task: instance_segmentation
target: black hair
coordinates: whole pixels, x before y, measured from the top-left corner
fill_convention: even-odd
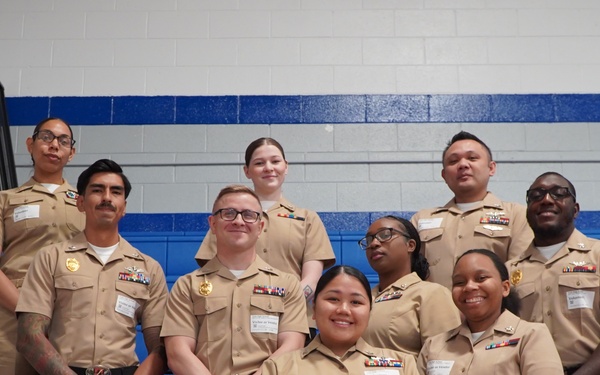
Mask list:
[[[488,154],[490,161],[493,161],[492,153],[489,147],[479,138],[473,134],[465,131],[460,131],[459,133],[455,134],[447,144],[442,154],[442,163],[443,163],[446,153],[451,146],[455,143],[459,141],[466,140],[472,140],[478,143],[484,147]]]
[[[119,164],[114,161],[107,159],[100,159],[94,163],[80,174],[77,183],[77,190],[79,195],[85,195],[85,191],[87,187],[92,176],[96,174],[105,172],[112,173],[116,174],[120,176],[123,182],[125,191],[125,198],[127,198],[132,188],[130,183],[127,177],[123,173],[122,169]]]
[[[372,296],[370,284],[368,280],[364,274],[359,270],[351,266],[345,265],[338,265],[331,268],[322,275],[319,280],[316,286],[314,294],[314,300],[316,304],[317,297],[320,293],[333,279],[339,275],[344,274],[355,278],[361,283],[365,290],[367,294],[369,302],[371,309],[372,303]]]
[[[272,138],[268,137],[263,137],[257,139],[250,143],[246,149],[245,154],[245,163],[246,167],[250,167],[250,162],[253,154],[258,148],[264,145],[272,145],[278,148],[280,151],[284,160],[285,160],[285,154],[283,148],[279,142]]]
[[[546,176],[553,175],[559,177],[563,179],[567,182],[568,186],[569,189],[573,196],[574,201],[576,202],[576,191],[574,185],[571,183],[572,182],[558,172],[548,171],[538,176],[534,181],[536,181],[541,178]]]
[[[35,127],[32,134],[32,139],[35,140],[37,136],[38,133],[43,125],[50,121],[59,121],[65,124],[69,130],[71,139],[73,140],[73,132],[71,126],[64,120],[60,118],[56,117],[49,117],[40,121]],[[35,166],[35,160],[33,159],[33,155],[31,155],[32,164]]]
[[[381,218],[386,219],[390,219],[398,221],[399,223],[403,225],[409,238],[415,241],[415,248],[411,254],[411,271],[416,273],[422,280],[426,280],[429,276],[429,264],[427,258],[420,252],[421,248],[421,240],[418,231],[410,221],[404,218],[392,215],[388,215]]]
[[[493,263],[500,275],[501,281],[508,281],[509,277],[508,270],[504,263],[495,252],[485,249],[471,249],[459,256],[455,264],[455,265],[465,256],[471,254],[480,254],[489,258]],[[511,287],[508,295],[502,299],[501,312],[507,309],[517,316],[519,313],[521,302],[515,290]]]

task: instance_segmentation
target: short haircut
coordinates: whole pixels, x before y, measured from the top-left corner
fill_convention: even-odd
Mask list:
[[[283,148],[279,142],[272,138],[268,137],[263,137],[257,139],[250,143],[246,149],[245,154],[245,163],[246,167],[250,167],[250,162],[253,154],[258,148],[264,145],[272,145],[278,148],[280,151],[284,160],[285,160],[285,154]]]
[[[569,179],[568,179],[559,173],[558,172],[548,171],[538,176],[534,181],[536,181],[541,178],[546,176],[553,175],[559,177],[563,179],[567,182],[568,186],[569,189],[573,196],[574,201],[576,202],[576,191],[574,186]]]
[[[232,194],[248,194],[254,197],[257,201],[260,206],[260,200],[257,194],[250,188],[244,185],[229,185],[222,189],[219,193],[217,197],[214,202],[212,212],[214,213],[216,205],[225,195]]]
[[[484,147],[488,154],[490,161],[493,161],[492,153],[490,149],[481,139],[474,135],[468,132],[464,131],[460,131],[459,133],[455,134],[447,144],[443,151],[442,158],[442,164],[444,161],[445,155],[450,147],[455,143],[459,141],[466,140],[472,140],[480,144]]]
[[[80,174],[77,183],[77,190],[79,195],[85,195],[85,191],[87,187],[92,176],[99,173],[113,173],[119,175],[122,179],[125,191],[125,198],[127,199],[132,187],[127,177],[123,173],[123,171],[119,164],[114,161],[107,159],[100,159],[94,163]]]
[[[359,270],[351,266],[345,265],[338,265],[331,268],[321,276],[316,286],[314,293],[314,298],[315,304],[319,294],[333,279],[339,275],[344,274],[353,277],[359,281],[364,288],[369,300],[370,308],[372,307],[372,294],[370,284],[368,280],[364,274]]]

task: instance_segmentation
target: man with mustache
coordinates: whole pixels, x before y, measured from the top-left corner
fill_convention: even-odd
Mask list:
[[[545,323],[551,332],[565,370],[565,374],[587,375],[600,374],[600,276],[597,269],[600,265],[600,241],[587,237],[575,228],[575,220],[579,213],[579,205],[576,201],[576,192],[572,183],[557,172],[546,172],[536,179],[527,192],[527,218],[534,234],[534,239],[524,253],[518,257],[507,262],[511,284],[516,290],[521,300],[520,317],[528,321]]]
[[[40,374],[86,374],[86,369],[104,366],[114,375],[164,374],[166,367],[165,351],[160,342],[160,333],[167,297],[167,289],[164,274],[158,262],[134,248],[118,234],[118,223],[125,214],[126,201],[132,186],[118,164],[111,160],[103,159],[94,163],[79,176],[77,187],[77,208],[86,215],[85,230],[70,240],[44,247],[36,254],[24,282],[16,310],[18,317],[17,349]],[[140,323],[149,355],[140,366],[135,351],[136,327]],[[96,368],[94,374],[102,373]]]
[[[430,269],[429,281],[440,283],[450,289],[452,285],[451,276],[456,259],[469,249],[480,248],[491,250],[504,261],[518,255],[525,250],[533,236],[526,220],[525,207],[516,203],[502,201],[488,190],[489,179],[496,173],[496,164],[493,160],[491,150],[482,140],[470,133],[462,131],[453,136],[442,154],[443,168],[441,172],[442,177],[455,196],[443,206],[419,211],[410,220],[418,230],[422,243],[422,252],[429,261]]]

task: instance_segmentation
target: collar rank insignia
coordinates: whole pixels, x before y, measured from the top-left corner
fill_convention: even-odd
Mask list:
[[[403,364],[402,360],[398,359],[387,358],[381,357],[370,357],[369,359],[365,360],[365,366],[368,367],[397,367],[402,368]]]
[[[516,338],[505,341],[504,341],[497,343],[493,343],[485,347],[486,350],[494,349],[509,346],[513,346],[517,345],[520,340],[520,338]]]
[[[75,192],[70,190],[65,192],[66,196],[71,199],[76,199],[78,198],[78,194]]]
[[[256,294],[263,294],[277,296],[281,297],[285,297],[285,288],[270,286],[268,286],[254,285],[253,293]]]
[[[570,263],[574,266],[568,266],[563,268],[563,273],[573,273],[577,272],[590,273],[596,273],[596,265],[591,265],[584,261],[574,261]]]
[[[393,291],[395,292],[390,292],[383,295],[379,297],[374,300],[375,303],[391,300],[395,299],[399,299],[402,295],[403,294],[402,291]]]
[[[119,272],[118,280],[136,282],[145,285],[150,285],[150,277],[143,275],[145,271],[134,266],[130,266],[132,267],[127,267],[124,269],[128,272]]]

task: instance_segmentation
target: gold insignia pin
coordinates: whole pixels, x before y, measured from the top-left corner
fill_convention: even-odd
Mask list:
[[[512,285],[515,286],[521,281],[523,276],[523,272],[520,270],[515,270],[511,275],[510,280]]]
[[[73,258],[68,258],[66,261],[66,267],[69,271],[73,272],[77,271],[80,267],[80,265],[77,259]]]
[[[204,296],[208,296],[212,291],[213,290],[213,286],[210,282],[205,280],[205,281],[202,282],[199,287],[199,293]]]

